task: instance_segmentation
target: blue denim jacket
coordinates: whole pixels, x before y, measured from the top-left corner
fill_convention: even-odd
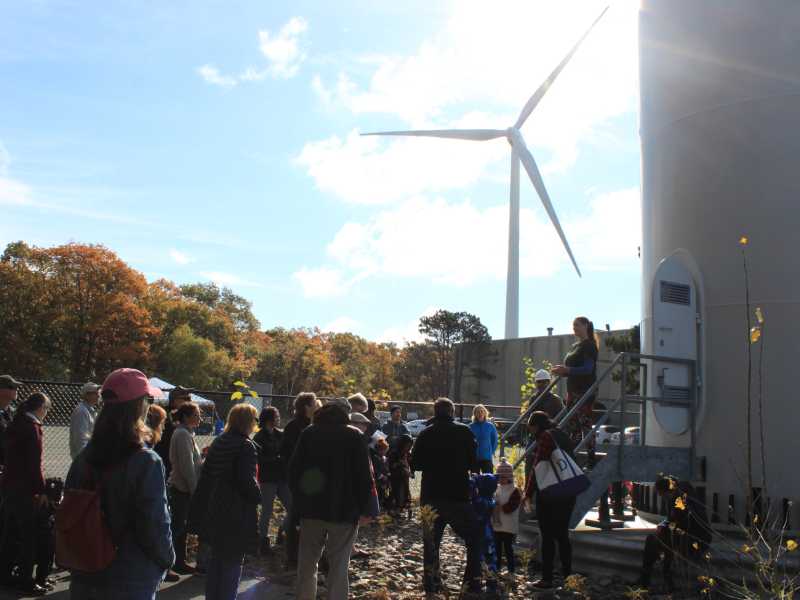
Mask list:
[[[80,579],[85,583],[102,587],[124,589],[161,580],[169,567],[174,563],[175,555],[172,542],[162,459],[151,449],[143,449],[130,456],[125,463],[115,467],[104,475],[105,487],[103,502],[113,539],[118,546],[116,557],[110,566],[102,572],[90,574],[73,574],[73,578]],[[86,448],[73,462],[66,479],[65,489],[80,488],[87,479]]]

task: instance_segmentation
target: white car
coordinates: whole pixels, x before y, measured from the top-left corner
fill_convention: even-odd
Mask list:
[[[596,444],[602,444],[619,443],[619,435],[620,427],[613,425],[601,425],[596,432]],[[614,434],[617,434],[617,441],[613,443]]]
[[[422,430],[428,426],[428,419],[419,419],[406,422],[406,426],[409,432],[412,437],[417,437]]]
[[[638,445],[640,442],[640,427],[627,427],[624,431],[624,441],[625,445]],[[611,435],[611,443],[616,444],[620,444],[621,440],[621,436],[620,431]]]

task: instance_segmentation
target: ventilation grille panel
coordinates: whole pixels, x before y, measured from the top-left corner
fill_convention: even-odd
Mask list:
[[[664,281],[660,281],[660,298],[662,302],[690,306],[691,296],[691,289],[689,285]]]

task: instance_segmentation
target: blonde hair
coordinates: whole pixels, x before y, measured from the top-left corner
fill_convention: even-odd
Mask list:
[[[228,432],[232,431],[244,435],[249,435],[258,418],[258,413],[255,407],[247,403],[240,403],[233,406],[228,413],[224,431]]]
[[[473,408],[472,417],[472,421],[474,422],[478,420],[478,415],[481,413],[485,415],[483,420],[487,420],[489,417],[489,412],[484,405],[478,404]]]

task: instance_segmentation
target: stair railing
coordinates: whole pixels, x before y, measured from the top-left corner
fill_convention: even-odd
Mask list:
[[[554,420],[558,429],[562,429],[579,410],[592,398],[602,382],[611,374],[613,370],[623,359],[624,353],[620,353],[590,387],[572,407],[566,407],[561,410]],[[535,448],[536,442],[533,440],[513,466],[515,469]],[[606,415],[610,412],[607,410]]]
[[[621,417],[620,446],[625,445],[624,419],[626,404],[630,402],[641,404],[640,440],[639,444],[644,446],[647,417],[645,404],[649,401],[654,404],[687,408],[689,412],[689,422],[691,466],[693,472],[696,414],[696,394],[698,383],[695,361],[690,359],[624,352],[618,355],[596,380],[593,384],[572,407],[566,407],[554,418],[557,428],[563,429],[589,400],[593,397],[599,387],[613,372],[616,367],[621,364],[620,389],[619,397],[605,411],[593,425],[588,434],[575,446],[574,453],[585,449],[595,437],[600,427],[606,423],[611,415],[619,410]],[[689,381],[691,390],[688,401],[672,400],[661,397],[649,397],[645,395],[627,394],[627,369],[632,361],[650,360],[655,362],[685,365],[690,369]],[[514,469],[535,449],[536,443],[534,439],[527,447],[521,457],[514,463]],[[640,362],[639,366],[647,371],[648,365]],[[618,458],[621,464],[623,454],[620,450]]]
[[[526,426],[528,417],[538,409],[544,400],[545,396],[556,386],[561,379],[560,375],[551,380],[547,387],[535,397],[528,408],[521,414],[503,434],[500,439],[500,455],[505,456],[505,446],[512,433],[522,426]]]

